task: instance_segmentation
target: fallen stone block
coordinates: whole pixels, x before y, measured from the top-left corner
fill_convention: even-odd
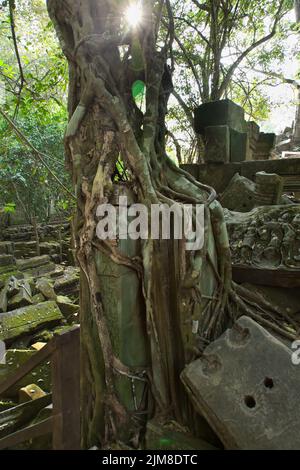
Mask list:
[[[19,292],[12,297],[8,302],[8,310],[13,310],[33,304],[31,290],[29,283],[24,280],[19,282]]]
[[[28,306],[5,313],[0,314],[0,340],[4,341],[11,340],[28,333],[31,333],[44,326],[58,324],[63,318],[63,317],[57,305],[54,301],[49,301],[40,304]]]
[[[24,278],[24,274],[14,269],[10,269],[5,272],[1,272],[1,269],[0,272],[0,289],[5,286],[6,283],[12,276],[18,279],[22,279]]]
[[[256,201],[256,188],[255,183],[248,179],[236,173],[231,180],[228,186],[220,197],[220,201],[223,207],[232,210],[240,212],[247,212],[253,209],[255,205]]]
[[[11,276],[8,281],[8,287],[7,294],[9,299],[19,293],[19,283],[20,282],[16,277],[12,276]]]
[[[256,173],[256,193],[257,205],[277,205],[281,203],[281,198],[282,198],[284,182],[283,178],[276,174],[272,174],[261,171]]]
[[[79,312],[79,305],[74,304],[68,297],[64,296],[57,296],[57,297],[56,301],[62,313],[65,317],[68,317],[75,314]]]
[[[51,273],[55,270],[55,264],[52,262],[45,264],[37,267],[24,270],[23,269],[24,277],[27,278],[34,278],[43,277],[46,275],[51,277]]]
[[[292,361],[292,351],[250,318],[242,317],[236,323],[232,329],[226,331],[219,339],[212,343],[205,349],[203,357],[188,365],[181,375],[182,380],[196,409],[203,415],[219,437],[227,449],[256,449],[275,450],[300,449],[300,406],[299,397],[300,381],[299,366],[294,365]]]
[[[52,282],[46,278],[41,278],[37,280],[36,285],[37,290],[47,299],[52,300],[56,300],[57,295],[54,290]]]
[[[44,256],[39,256],[27,259],[17,260],[16,265],[17,263],[17,268],[21,270],[22,271],[34,268],[37,268],[44,265],[48,264],[50,261],[50,257],[47,255],[42,255]]]
[[[79,286],[79,270],[75,269],[71,269],[73,270],[66,270],[66,271],[62,277],[57,278],[54,285],[54,289],[56,293],[62,295],[66,295],[71,294],[75,292],[78,292]]]

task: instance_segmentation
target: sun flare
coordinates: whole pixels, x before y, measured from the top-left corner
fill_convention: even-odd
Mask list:
[[[142,11],[140,3],[136,2],[129,5],[125,13],[126,20],[128,24],[132,27],[137,27],[140,23],[142,19]]]

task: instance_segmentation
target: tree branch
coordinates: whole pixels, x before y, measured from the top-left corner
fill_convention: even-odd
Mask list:
[[[63,189],[66,193],[74,199],[76,199],[75,197],[69,190],[60,180],[51,169],[47,163],[45,162],[44,158],[49,158],[44,154],[36,149],[30,142],[27,138],[18,128],[12,120],[8,117],[4,111],[0,109],[0,113],[2,116],[8,123],[14,131],[19,138],[32,150],[34,155],[39,161],[48,171],[49,173],[52,177]]]
[[[20,98],[24,83],[25,83],[25,79],[23,69],[19,52],[15,30],[14,13],[14,4],[13,0],[9,0],[9,10],[10,24],[13,42],[16,56],[18,64],[20,75],[20,80],[21,80],[18,93],[18,98],[16,108],[14,114],[14,118],[16,117],[18,110],[20,102]]]
[[[281,0],[279,6],[275,15],[273,26],[271,32],[267,35],[256,41],[243,52],[238,58],[230,67],[220,87],[219,96],[221,97],[227,88],[232,77],[234,73],[237,68],[247,55],[248,55],[255,49],[264,43],[270,40],[276,34],[279,21],[280,20],[283,7],[285,0]]]

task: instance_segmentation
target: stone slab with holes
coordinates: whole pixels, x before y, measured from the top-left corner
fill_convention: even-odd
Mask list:
[[[294,365],[292,359],[292,351],[250,318],[244,316],[237,321],[232,329],[227,330],[219,339],[209,345],[201,358],[188,365],[183,372],[181,378],[197,410],[204,416],[215,431],[227,449],[300,449],[300,402],[299,398],[300,384],[300,365]]]

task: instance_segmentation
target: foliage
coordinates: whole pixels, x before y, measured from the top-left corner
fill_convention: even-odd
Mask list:
[[[191,114],[194,107],[204,102],[228,97],[244,107],[249,118],[260,122],[268,118],[272,104],[269,97],[268,86],[274,87],[281,82],[259,71],[277,72],[281,70],[282,64],[287,57],[295,58],[295,50],[289,46],[289,36],[295,33],[295,25],[289,14],[293,7],[293,0],[274,1],[248,0],[210,0],[202,3],[197,0],[174,0],[175,20],[175,46],[173,50],[173,59],[175,67],[175,99],[171,103],[171,116],[179,115],[178,108],[181,107],[187,119],[169,123],[169,127],[173,134],[177,133],[186,143],[185,147],[192,148],[196,136],[190,137],[190,132]],[[185,160],[189,160],[191,152],[183,147]]]
[[[31,149],[25,147],[16,137],[12,130],[8,128],[7,123],[1,123],[0,130],[2,137],[0,141],[0,179],[1,189],[0,204],[6,206],[13,201],[17,208],[23,210],[29,223],[32,216],[37,216],[41,219],[47,219],[54,207],[61,210],[67,210],[66,197],[51,180],[47,170],[36,159],[32,153]],[[35,116],[27,116],[18,122],[20,128],[25,135],[30,135],[31,143],[39,150],[52,156],[48,163],[52,170],[59,174],[63,181],[68,185],[68,177],[64,170],[62,138],[63,134],[64,122],[53,115],[53,123],[40,123]]]
[[[58,44],[52,24],[49,20],[44,2],[40,0],[20,0],[15,4],[3,1],[0,7],[0,84],[5,91],[5,99],[0,103],[2,110],[13,118],[15,124],[23,133],[37,150],[47,155],[46,163],[65,185],[70,186],[69,176],[64,168],[63,134],[67,118],[66,109],[67,65]],[[28,221],[35,215],[43,219],[47,218],[56,206],[57,211],[66,211],[70,203],[69,199],[52,178],[48,171],[37,159],[33,151],[17,138],[10,126],[0,116],[0,180],[2,189],[0,197],[0,206],[13,201],[17,208],[24,213]],[[13,31],[16,36],[16,45],[13,40]]]

